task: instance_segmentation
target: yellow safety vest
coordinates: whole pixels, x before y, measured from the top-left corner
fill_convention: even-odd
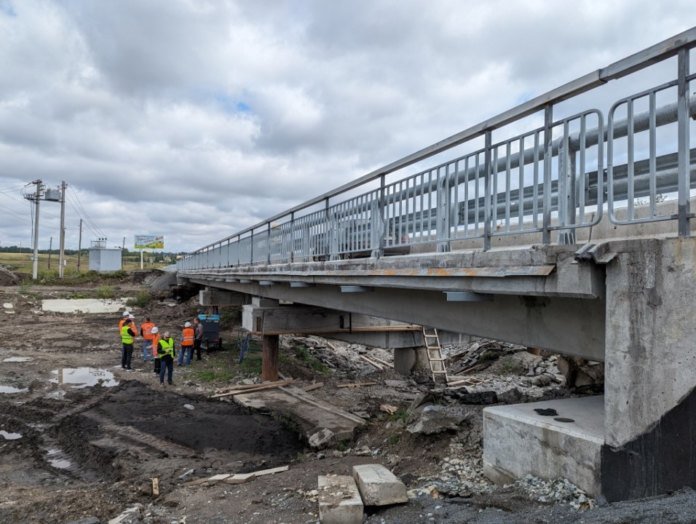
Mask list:
[[[133,336],[128,332],[130,328],[130,325],[124,325],[121,329],[121,335],[122,343],[125,344],[133,344],[134,340]]]
[[[161,349],[158,353],[158,357],[163,357],[169,355],[173,358],[175,353],[174,346],[174,340],[171,336],[168,340],[163,338],[159,340],[160,349]]]

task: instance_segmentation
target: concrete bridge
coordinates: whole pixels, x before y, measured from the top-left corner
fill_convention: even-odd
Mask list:
[[[372,337],[374,344],[395,348],[397,359],[409,359],[408,348],[414,345],[413,325],[427,325],[451,332],[497,339],[605,362],[605,395],[484,409],[484,460],[487,476],[500,481],[530,473],[548,478],[564,476],[593,495],[616,500],[648,496],[696,484],[696,242],[692,236],[696,159],[691,132],[696,106],[689,94],[696,82],[689,69],[691,47],[696,46],[696,28],[598,70],[243,231],[199,249],[178,263],[178,278],[205,287],[201,298],[209,303],[245,304],[245,325],[264,335],[264,373],[272,377],[279,333],[299,331]],[[619,81],[662,61],[674,72],[655,86],[635,90],[633,83]],[[608,109],[575,107],[589,99],[586,92],[605,99],[608,91],[614,97]],[[544,123],[520,134],[518,128],[532,116]],[[629,92],[617,97],[611,87],[614,80]],[[553,408],[557,416],[539,415],[540,408]]]

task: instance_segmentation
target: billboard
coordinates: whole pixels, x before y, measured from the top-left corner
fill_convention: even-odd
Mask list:
[[[164,249],[164,237],[160,235],[135,235],[134,247],[136,250],[151,249]]]

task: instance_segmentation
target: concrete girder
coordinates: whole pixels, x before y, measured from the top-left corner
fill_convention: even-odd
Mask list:
[[[596,360],[604,360],[604,300],[581,300],[562,297],[543,297],[495,295],[492,300],[484,302],[447,302],[445,295],[438,291],[415,291],[392,288],[375,288],[371,293],[349,294],[341,293],[337,286],[316,286],[308,288],[292,288],[285,286],[262,287],[255,284],[227,283],[215,283],[219,288],[298,303],[424,325],[453,332],[501,340]],[[193,282],[202,284],[206,281],[191,278]]]
[[[413,347],[422,344],[421,326],[361,314],[333,310],[324,308],[295,305],[276,305],[268,304],[271,300],[254,297],[255,304],[243,306],[242,327],[247,330],[260,334],[296,334],[300,333],[313,334],[334,334],[338,333],[353,334],[375,334],[388,332],[394,334],[405,332],[410,333],[415,333],[420,341],[415,343],[413,335],[408,336],[409,343],[407,347]]]

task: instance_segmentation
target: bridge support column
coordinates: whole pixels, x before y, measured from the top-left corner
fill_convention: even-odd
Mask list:
[[[428,358],[425,348],[421,347],[412,347],[408,348],[394,348],[394,369],[399,373],[407,376],[419,372],[429,372]]]
[[[262,381],[277,381],[279,377],[278,372],[278,359],[279,339],[279,335],[263,335],[262,342]]]
[[[607,292],[605,414],[605,443],[602,449],[601,481],[603,494],[609,501],[652,496],[687,486],[696,487],[696,238],[628,240],[623,246],[617,247],[618,255],[607,267]]]

